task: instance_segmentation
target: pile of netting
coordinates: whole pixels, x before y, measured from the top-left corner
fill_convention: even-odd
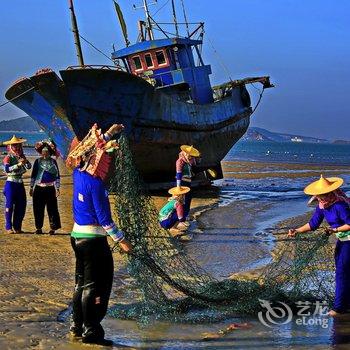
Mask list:
[[[202,320],[212,320],[240,314],[256,313],[261,307],[259,299],[286,303],[291,306],[297,301],[325,301],[330,303],[333,297],[334,272],[332,246],[328,241],[328,235],[319,232],[291,239],[284,236],[278,236],[272,255],[270,264],[254,274],[237,274],[229,279],[219,281],[211,276],[183,251],[181,245],[165,230],[158,224],[158,214],[152,199],[146,190],[134,166],[132,156],[126,139],[123,135],[120,139],[120,154],[116,159],[115,166],[116,170],[110,184],[111,190],[114,194],[114,213],[117,218],[119,228],[123,230],[133,246],[133,252],[128,258],[128,271],[135,280],[141,295],[140,300],[127,305],[119,305],[112,311],[116,317],[146,320],[150,318],[180,320],[191,320],[191,312],[201,310],[192,321],[198,321],[198,314]]]

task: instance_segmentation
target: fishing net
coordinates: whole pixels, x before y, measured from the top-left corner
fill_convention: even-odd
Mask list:
[[[208,273],[184,252],[180,243],[159,225],[157,211],[151,197],[147,192],[134,166],[132,157],[126,137],[122,136],[119,141],[120,145],[120,155],[115,162],[115,174],[111,180],[110,189],[114,196],[113,205],[119,228],[124,231],[126,236],[133,246],[133,252],[128,258],[128,271],[133,278],[139,291],[138,300],[130,304],[114,306],[112,313],[115,317],[135,319],[146,322],[151,319],[167,319],[196,322],[201,321],[210,321],[240,314],[255,313],[261,308],[259,298],[271,301],[281,301],[291,305],[297,301],[310,301],[321,300],[330,303],[333,297],[333,270],[332,247],[326,234],[316,233],[291,239],[281,235],[277,236],[270,263],[264,268],[249,274],[235,274],[229,279],[219,281]]]

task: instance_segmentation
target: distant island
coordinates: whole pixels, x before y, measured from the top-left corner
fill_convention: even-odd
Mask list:
[[[340,144],[349,145],[350,143],[350,141],[348,140],[336,140],[331,143],[336,144]]]
[[[244,140],[251,141],[253,140],[258,141],[284,142],[294,142],[317,143],[331,143],[331,141],[326,139],[314,138],[314,137],[282,133],[272,132],[262,128],[254,127],[250,127],[242,139]]]
[[[0,131],[17,132],[21,131],[22,132],[39,132],[40,128],[37,123],[30,118],[31,117],[25,116],[27,117],[22,117],[10,120],[8,120],[0,121]]]
[[[336,140],[334,141],[307,136],[283,133],[272,132],[262,128],[254,127],[249,127],[247,132],[242,138],[242,140],[249,141],[260,141],[283,142],[294,142],[317,143],[322,143],[345,144],[350,144],[350,140]],[[17,132],[38,132],[41,130],[38,124],[34,121],[28,116],[25,117],[17,118],[16,119],[0,121],[0,131]]]

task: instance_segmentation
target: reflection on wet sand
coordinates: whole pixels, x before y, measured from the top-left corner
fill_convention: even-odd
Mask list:
[[[204,267],[218,278],[225,278],[237,272],[256,268],[265,264],[270,257],[270,250],[273,243],[269,229],[283,219],[282,227],[295,226],[305,221],[307,214],[306,200],[301,191],[302,186],[321,169],[315,166],[237,162],[225,162],[226,179],[217,183],[218,187],[194,191],[193,213],[197,220],[190,225],[195,238],[184,246],[186,251]],[[0,234],[0,348],[26,349],[31,348],[73,349],[86,348],[78,343],[71,343],[67,337],[68,322],[57,322],[57,315],[70,301],[74,283],[73,279],[74,261],[68,234],[72,226],[71,199],[71,177],[61,164],[62,180],[62,193],[59,202],[63,228],[54,236],[29,234],[35,230],[30,196],[24,226],[26,234],[16,235]],[[311,348],[330,349],[334,343],[344,348],[349,348],[350,320],[346,317],[329,322],[329,327],[325,329],[320,326],[298,326],[294,322],[271,329],[264,326],[254,317],[237,318],[214,324],[172,324],[161,322],[139,328],[135,322],[115,320],[109,317],[105,322],[107,333],[115,342],[136,348],[149,349],[231,349],[234,345],[236,349]],[[123,264],[124,258],[116,254],[114,258],[116,267],[115,282],[111,303],[131,301],[137,293],[130,288],[132,283]],[[247,321],[252,324],[252,328],[236,330],[219,339],[208,342],[203,341],[203,333],[219,331],[230,323]],[[328,166],[326,170],[327,174],[349,176],[350,168]],[[168,198],[166,194],[154,197],[157,208],[161,207]],[[28,191],[28,177],[25,185]],[[4,227],[3,216],[0,224]],[[3,209],[3,196],[0,203]]]

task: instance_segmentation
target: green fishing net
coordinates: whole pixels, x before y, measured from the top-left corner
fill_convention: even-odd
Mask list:
[[[133,252],[128,258],[128,271],[133,278],[139,292],[137,299],[128,304],[115,306],[111,312],[115,317],[138,320],[144,322],[154,319],[167,319],[192,322],[217,320],[236,315],[256,313],[261,308],[259,300],[281,301],[291,305],[297,301],[310,301],[321,300],[330,303],[333,297],[334,271],[332,252],[333,248],[328,239],[328,235],[318,232],[291,239],[281,235],[276,236],[275,247],[272,252],[271,261],[266,267],[248,274],[238,273],[225,280],[219,281],[208,273],[184,252],[180,243],[159,225],[157,211],[151,197],[147,192],[135,168],[126,137],[120,136],[120,153],[115,162],[115,174],[111,180],[110,189],[114,194],[113,207],[119,228],[124,231],[127,238],[133,244]]]

